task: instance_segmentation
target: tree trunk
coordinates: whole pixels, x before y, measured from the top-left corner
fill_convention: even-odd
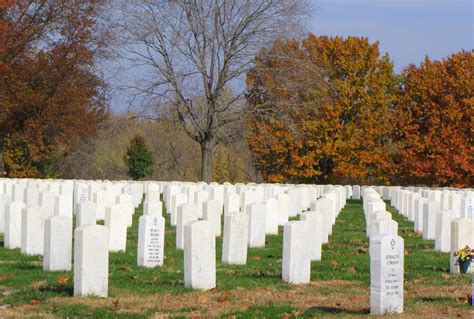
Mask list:
[[[201,169],[201,177],[202,181],[208,183],[212,182],[212,141],[208,139],[207,139],[201,143],[202,162]]]

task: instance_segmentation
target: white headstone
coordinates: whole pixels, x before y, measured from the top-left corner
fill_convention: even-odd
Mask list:
[[[224,213],[225,215],[229,215],[231,213],[239,212],[240,210],[240,196],[237,194],[233,193],[226,196],[224,202]]]
[[[121,210],[121,206],[117,205],[113,205],[106,208],[105,219],[105,225],[109,230],[109,251],[113,252],[126,251],[127,226],[127,222],[125,214],[123,214]]]
[[[183,204],[178,207],[177,215],[176,236],[176,249],[184,249],[184,227],[187,223],[198,220],[198,214],[197,207],[193,204]]]
[[[436,216],[440,209],[440,202],[436,201],[431,201],[431,200],[425,203],[424,202],[423,211],[423,239],[435,239],[436,227]]]
[[[184,255],[184,282],[186,287],[205,290],[215,288],[216,286],[216,263],[215,238],[212,232],[212,224],[208,221],[195,221],[184,225],[184,240],[185,244]]]
[[[30,255],[42,255],[44,250],[44,216],[41,207],[37,206],[33,206],[31,207],[27,207],[22,210],[22,227],[21,234],[22,238],[21,243],[21,252]]]
[[[76,215],[76,227],[78,227],[86,225],[94,225],[96,224],[97,216],[97,204],[93,202],[87,201],[83,202],[81,202],[77,204]]]
[[[44,247],[43,270],[48,271],[67,271],[71,270],[72,244],[72,217],[62,216],[53,216],[45,219],[44,240]]]
[[[143,204],[143,215],[157,215],[162,216],[162,203],[161,201],[153,200],[151,201],[145,201]]]
[[[404,243],[403,238],[395,235],[380,235],[370,238],[370,273],[371,277],[370,294],[370,310],[371,314],[378,315],[403,312],[404,263]]]
[[[22,210],[27,206],[22,202],[12,202],[6,206],[5,217],[5,229],[4,244],[5,248],[11,249],[20,248],[22,240],[21,232],[22,228]]]
[[[222,263],[231,264],[246,264],[247,256],[249,218],[247,214],[238,212],[224,216],[224,231],[222,251]]]
[[[321,260],[321,250],[323,230],[323,213],[316,211],[310,211],[308,212],[304,212],[300,214],[300,219],[307,222],[309,226],[309,232],[307,246],[310,251],[311,260]]]
[[[309,223],[305,221],[292,221],[284,224],[283,237],[283,246],[282,269],[282,280],[291,284],[304,284],[310,282],[311,266],[311,258],[309,249],[304,249],[308,242],[309,238]]]
[[[160,215],[156,214],[156,215],[151,214],[149,215],[144,215],[139,218],[139,229],[138,242],[137,261],[137,265],[150,268],[163,265],[164,247],[165,219]]]
[[[273,235],[278,235],[279,213],[278,204],[278,200],[274,198],[270,198],[265,201],[266,229],[266,234]]]
[[[249,216],[249,242],[248,240],[249,247],[257,248],[261,247],[265,247],[265,235],[266,225],[265,204],[259,203],[254,203],[247,206],[247,213]]]
[[[108,293],[109,243],[108,229],[100,225],[87,225],[76,228],[75,232],[74,249],[74,296],[92,296],[107,297]]]
[[[474,247],[474,219],[460,218],[451,221],[451,243],[450,256],[450,273],[460,273],[459,268],[456,257],[454,254],[457,250],[466,246],[467,245],[470,247]],[[474,273],[474,266],[472,262],[471,263],[467,273]]]

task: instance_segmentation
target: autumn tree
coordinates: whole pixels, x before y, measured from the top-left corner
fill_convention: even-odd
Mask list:
[[[474,58],[473,51],[462,51],[440,61],[434,61],[427,58],[419,66],[411,65],[403,71],[403,81],[397,103],[397,138],[402,144],[398,161],[400,182],[406,184],[416,184],[432,186],[447,186],[470,187],[474,186],[474,132]]]
[[[1,12],[1,22],[9,26],[1,36],[3,50],[0,54],[0,63],[8,68],[8,72],[0,72],[0,147],[7,170],[11,176],[22,177],[44,177],[57,175],[57,162],[68,153],[76,142],[94,134],[98,125],[105,117],[107,110],[107,99],[105,93],[105,84],[101,79],[95,67],[96,63],[105,51],[108,35],[99,18],[106,2],[105,0],[80,1],[52,0],[39,1],[17,0]]]
[[[190,137],[200,144],[201,152],[201,179],[206,182],[212,182],[212,150],[219,142],[222,132],[227,125],[241,118],[241,102],[244,96],[241,83],[243,77],[251,65],[255,53],[274,39],[295,30],[292,27],[299,23],[298,18],[304,16],[311,11],[307,1],[273,0],[252,1],[248,0],[229,0],[161,1],[137,0],[124,2],[123,17],[125,24],[123,33],[127,38],[131,46],[127,56],[131,64],[147,70],[139,86],[135,87],[138,93],[142,93],[149,105],[172,105],[179,116],[180,123]],[[234,96],[230,99],[224,98],[225,92],[230,90]]]
[[[262,50],[257,56],[254,68],[247,74],[248,98],[247,125],[249,129],[248,141],[257,165],[265,178],[272,182],[333,182],[344,183],[366,182],[389,183],[392,169],[393,144],[390,137],[393,127],[391,119],[394,96],[397,80],[393,72],[393,66],[387,55],[381,56],[377,42],[371,43],[365,38],[350,37],[346,38],[309,35],[305,40],[277,42],[270,48]]]
[[[144,138],[140,135],[135,135],[131,141],[125,155],[124,160],[128,168],[128,175],[135,180],[139,180],[147,176],[152,175],[154,162],[152,153],[151,152],[146,145]]]

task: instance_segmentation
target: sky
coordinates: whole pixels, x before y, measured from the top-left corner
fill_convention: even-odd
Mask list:
[[[461,50],[472,50],[474,46],[474,15],[473,0],[310,0],[314,1],[316,9],[308,27],[309,31],[317,35],[346,36],[359,36],[368,37],[370,42],[379,41],[382,54],[387,52],[394,63],[395,69],[397,73],[411,63],[419,65],[426,55],[433,59],[441,59]],[[129,107],[130,96],[126,93],[119,90],[112,94],[112,104],[115,111],[124,113]],[[140,75],[135,68],[132,72],[123,73],[120,78],[129,80]],[[112,77],[118,77],[114,72],[110,72]]]
[[[473,31],[474,27],[474,15],[473,0],[313,0],[316,4],[316,11],[311,21],[309,31],[317,35],[346,36],[361,36],[368,37],[370,42],[379,41],[381,52],[387,52],[394,63],[396,73],[411,63],[418,64],[428,55],[431,59],[441,59],[461,50],[472,50],[474,39]]]

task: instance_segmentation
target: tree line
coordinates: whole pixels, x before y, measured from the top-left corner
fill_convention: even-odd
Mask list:
[[[168,180],[191,180],[243,182],[258,181],[308,183],[356,183],[411,184],[437,186],[474,186],[473,140],[474,62],[472,51],[461,51],[437,62],[426,58],[419,66],[410,65],[397,75],[388,54],[381,55],[378,44],[359,37],[334,37],[307,35],[304,25],[310,11],[309,2],[282,0],[185,1],[113,0],[74,1],[60,0],[0,0],[0,151],[5,173],[12,177],[127,178],[126,149],[137,134],[142,136],[155,160],[147,160],[151,169],[149,178]],[[134,66],[141,66],[140,81],[127,86],[138,98],[128,114],[117,115],[110,110],[110,87],[100,69],[101,62],[116,57],[118,51]]]

